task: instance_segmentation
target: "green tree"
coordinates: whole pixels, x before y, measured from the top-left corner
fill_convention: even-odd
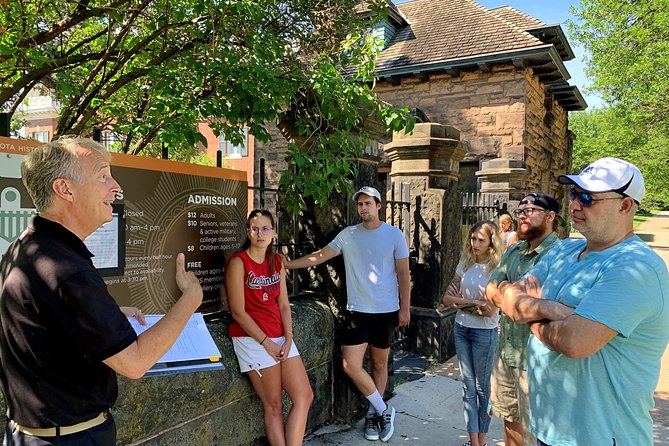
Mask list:
[[[163,142],[180,158],[194,155],[194,144],[207,142],[196,129],[196,123],[208,119],[215,132],[234,142],[242,141],[239,129],[245,125],[258,140],[268,140],[267,124],[287,119],[306,142],[292,147],[289,156],[304,168],[290,174],[288,199],[292,210],[299,208],[303,194],[311,195],[321,203],[335,190],[342,190],[353,169],[350,160],[362,151],[366,137],[361,125],[368,112],[383,117],[391,129],[404,126],[406,111],[389,109],[372,92],[372,76],[377,45],[365,32],[367,25],[355,12],[356,0],[284,0],[91,0],[71,1],[0,0],[0,107],[13,115],[29,91],[40,83],[46,85],[61,105],[56,135],[89,133],[93,126],[111,128],[122,137],[121,150],[125,153],[151,155],[158,153]],[[380,18],[386,2],[375,0],[373,17]]]
[[[589,51],[586,72],[593,81],[593,88],[600,93],[608,103],[623,106],[626,112],[636,114],[635,118],[656,126],[662,126],[664,131],[669,130],[669,0],[581,0],[579,6],[571,10],[581,19],[581,23],[570,23],[570,30],[573,37]]]
[[[666,134],[656,129],[647,130],[638,126],[634,119],[628,116],[622,106],[604,108],[570,114],[570,128],[578,136],[574,142],[573,159],[573,171],[578,172],[591,162],[599,158],[612,156],[628,160],[638,166],[644,175],[647,189],[647,194],[642,203],[642,208],[669,207],[669,175],[667,175],[667,166],[669,162],[669,139]]]
[[[574,145],[573,163],[575,171],[597,158],[605,156],[617,156],[635,163],[644,173],[648,194],[642,206],[669,206],[669,145],[669,24],[669,0],[583,0],[571,11],[581,20],[569,24],[570,35],[589,51],[586,72],[592,80],[592,89],[600,93],[608,105],[602,109],[570,115],[570,128],[578,135]]]

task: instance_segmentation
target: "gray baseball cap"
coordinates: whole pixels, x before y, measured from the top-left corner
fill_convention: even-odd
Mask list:
[[[378,190],[372,187],[368,186],[364,186],[358,191],[353,195],[353,201],[357,201],[357,199],[360,194],[364,194],[369,196],[374,197],[380,202],[382,201],[381,196],[381,195]]]

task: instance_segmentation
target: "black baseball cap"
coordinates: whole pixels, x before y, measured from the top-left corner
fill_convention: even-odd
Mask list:
[[[538,206],[546,210],[555,212],[557,214],[560,210],[560,205],[558,201],[552,196],[544,193],[538,192],[531,192],[526,195],[519,203],[520,205],[531,204]]]

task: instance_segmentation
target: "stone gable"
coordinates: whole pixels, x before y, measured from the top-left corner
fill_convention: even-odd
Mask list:
[[[427,82],[421,82],[414,78],[404,78],[399,86],[395,86],[387,82],[382,82],[377,85],[376,91],[383,100],[396,106],[405,105],[411,108],[419,108],[429,117],[430,121],[442,123],[455,127],[461,132],[461,140],[470,145],[465,161],[503,157],[521,160],[525,160],[525,130],[527,115],[529,86],[527,71],[518,71],[511,65],[497,67],[490,73],[475,72],[463,73],[458,76],[443,75],[431,76]]]

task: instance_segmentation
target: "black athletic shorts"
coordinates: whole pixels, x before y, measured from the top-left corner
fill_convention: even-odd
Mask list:
[[[399,322],[398,311],[387,313],[365,313],[350,311],[346,311],[344,315],[342,333],[342,345],[352,346],[367,343],[377,348],[382,349],[390,348],[393,335],[396,328]]]

